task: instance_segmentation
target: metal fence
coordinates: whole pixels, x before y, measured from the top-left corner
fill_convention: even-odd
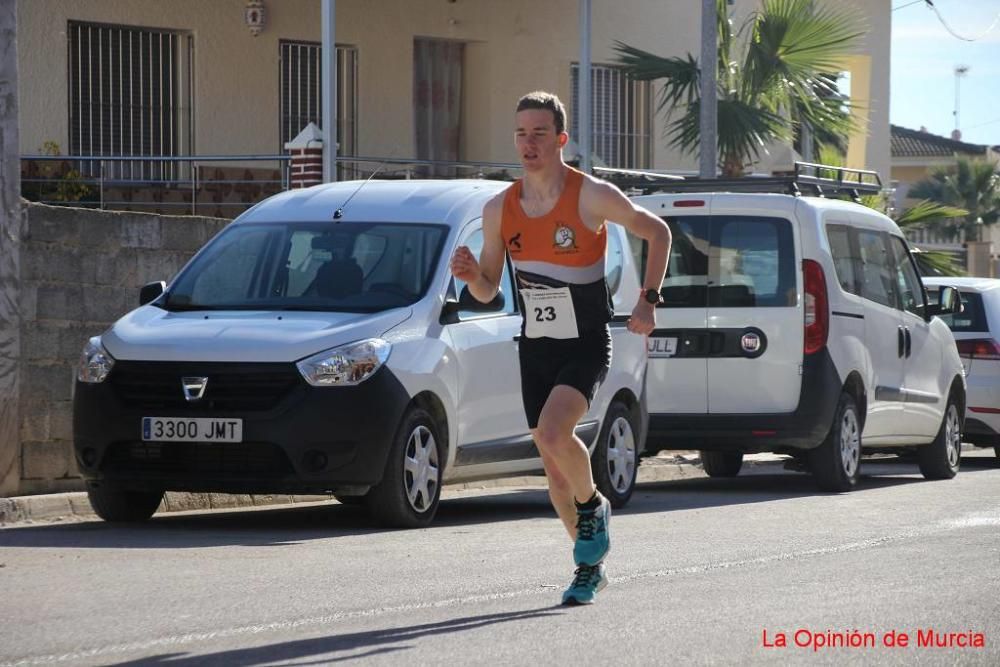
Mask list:
[[[46,204],[184,215],[201,215],[233,218],[258,202],[289,187],[290,155],[198,156],[161,157],[28,155],[21,157],[21,194],[27,199]],[[343,156],[336,158],[337,180],[365,179],[373,175],[384,179],[437,178],[469,178],[512,180],[521,172],[518,164],[486,162],[457,162],[378,157]],[[157,178],[133,177],[133,174],[163,174]]]

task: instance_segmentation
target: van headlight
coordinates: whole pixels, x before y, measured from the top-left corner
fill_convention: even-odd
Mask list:
[[[342,386],[357,385],[371,377],[388,359],[391,348],[390,342],[377,338],[372,338],[344,345],[322,352],[298,362],[297,367],[305,380],[313,386]]]
[[[114,366],[115,360],[103,346],[100,335],[89,339],[81,354],[77,375],[78,381],[86,383],[101,383],[106,379]]]

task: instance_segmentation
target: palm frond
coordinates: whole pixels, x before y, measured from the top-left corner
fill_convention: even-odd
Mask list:
[[[843,59],[864,32],[854,18],[845,12],[799,0],[765,0],[763,7],[756,15],[754,32],[747,49],[743,78],[746,94],[752,98],[759,95],[764,95],[787,82],[804,88],[819,72],[835,73],[843,68]]]
[[[698,61],[689,53],[685,59],[677,57],[663,57],[616,40],[613,50],[618,54],[616,59],[630,78],[643,81],[665,80],[661,90],[658,110],[667,109],[683,104],[690,104],[698,98],[699,72]]]
[[[718,128],[717,132],[718,154],[723,165],[734,161],[744,166],[760,159],[762,150],[775,136],[785,140],[790,139],[790,131],[784,118],[739,100],[721,98],[718,102]],[[684,114],[670,125],[669,130],[672,138],[670,145],[688,153],[697,152],[700,140],[700,102],[695,102],[688,107]]]
[[[914,250],[913,257],[922,276],[963,276],[967,273],[961,266],[957,259],[951,254],[943,251],[930,251]]]
[[[966,209],[949,206],[925,199],[910,207],[897,217],[895,221],[899,227],[918,227],[945,221],[950,219],[961,218],[969,214]]]

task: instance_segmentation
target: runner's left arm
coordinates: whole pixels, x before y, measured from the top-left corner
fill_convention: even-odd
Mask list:
[[[642,288],[660,290],[666,271],[672,240],[670,229],[663,220],[633,203],[614,184],[587,178],[581,201],[586,211],[594,217],[620,224],[630,233],[647,241],[648,245],[647,263]],[[648,303],[640,292],[628,326],[631,332],[648,335],[655,327],[655,304]]]

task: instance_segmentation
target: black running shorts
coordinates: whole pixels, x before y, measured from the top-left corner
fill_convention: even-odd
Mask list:
[[[519,343],[519,355],[523,404],[529,427],[533,429],[537,427],[540,414],[553,388],[557,385],[566,385],[577,389],[587,400],[589,407],[599,385],[605,379],[611,363],[612,346],[609,328],[605,327],[600,329],[585,331],[576,339],[529,338],[522,336]]]

